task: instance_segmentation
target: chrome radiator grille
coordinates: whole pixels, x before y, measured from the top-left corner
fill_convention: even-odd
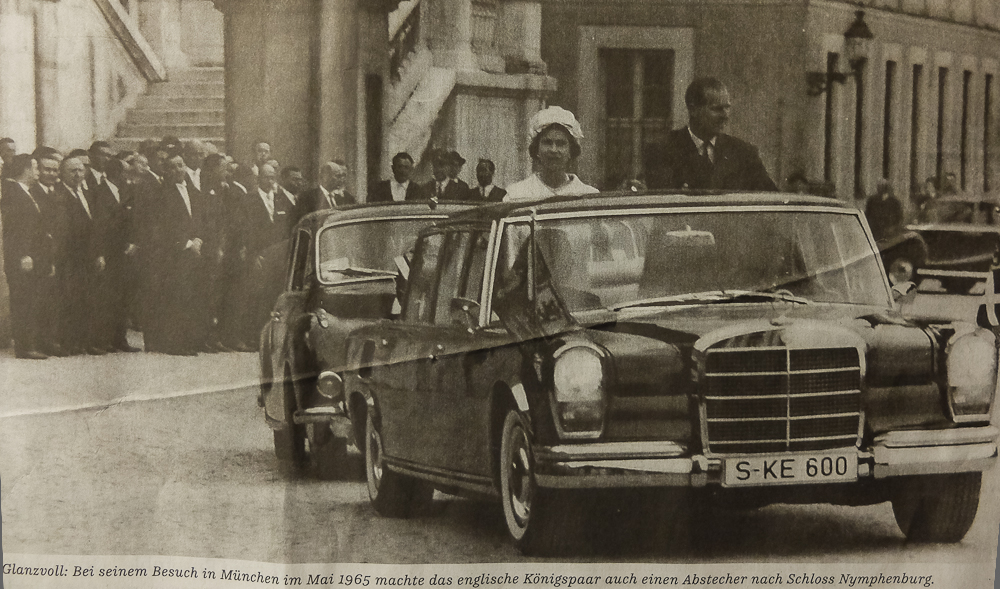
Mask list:
[[[856,445],[860,434],[861,417],[860,404],[861,372],[859,354],[857,348],[789,349],[782,347],[724,348],[709,350],[706,360],[704,387],[704,421],[702,430],[708,454],[731,454],[822,450]]]

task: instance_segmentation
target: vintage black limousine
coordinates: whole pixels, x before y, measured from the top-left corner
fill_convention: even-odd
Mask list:
[[[858,211],[827,199],[783,194],[613,195],[500,204],[458,214],[421,233],[397,320],[377,321],[349,335],[344,387],[354,422],[363,425],[370,500],[379,514],[402,517],[431,500],[433,490],[499,498],[510,537],[523,552],[541,554],[558,552],[575,539],[586,512],[579,507],[591,490],[614,488],[688,488],[757,505],[775,502],[829,502],[856,506],[890,501],[899,527],[909,540],[958,542],[966,534],[977,513],[982,472],[996,462],[998,431],[990,424],[997,376],[997,339],[990,329],[966,323],[920,324],[902,317],[898,305],[906,287],[890,287],[866,222]]]
[[[275,452],[284,473],[301,475],[309,464],[320,478],[336,478],[341,473],[346,440],[337,424],[348,424],[340,375],[344,368],[344,349],[346,334],[369,322],[394,316],[397,293],[397,259],[405,256],[414,245],[418,231],[456,211],[468,209],[471,203],[418,203],[367,205],[315,213],[301,220],[293,233],[286,279],[271,314],[271,321],[263,328],[260,343],[260,385],[259,404],[263,407],[264,419],[273,431]]]

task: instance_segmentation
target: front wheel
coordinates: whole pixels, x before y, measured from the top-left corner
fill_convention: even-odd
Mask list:
[[[306,446],[306,433],[304,425],[295,424],[294,420],[295,402],[294,392],[290,383],[290,378],[286,375],[284,390],[284,428],[273,432],[274,447],[280,471],[287,476],[294,477],[300,476],[307,462]]]
[[[322,480],[334,480],[341,477],[345,469],[345,462],[347,457],[346,440],[335,435],[329,423],[319,423],[308,426],[309,432],[309,454],[313,469],[317,477]]]
[[[557,493],[553,490],[538,487],[535,476],[535,465],[529,431],[524,416],[512,409],[506,416],[503,428],[499,458],[500,486],[504,519],[510,536],[519,550],[526,555],[559,555],[570,549],[573,543],[581,540],[585,515],[581,498],[571,492]]]
[[[977,514],[981,487],[981,473],[976,472],[914,477],[900,481],[890,500],[898,526],[910,542],[956,543],[962,540],[970,528]]]
[[[387,517],[404,518],[409,517],[426,507],[432,500],[433,488],[423,482],[393,471],[386,465],[382,435],[373,418],[372,411],[368,411],[366,420],[365,453],[366,476],[370,502],[378,514]]]

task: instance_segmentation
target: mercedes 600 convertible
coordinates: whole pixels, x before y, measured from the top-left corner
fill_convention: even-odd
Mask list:
[[[995,463],[997,430],[991,424],[997,369],[997,339],[990,329],[967,323],[921,324],[902,317],[898,306],[912,284],[890,286],[864,218],[855,210],[826,199],[781,195],[606,195],[498,205],[460,213],[420,234],[399,319],[372,322],[349,336],[345,388],[355,423],[364,423],[368,490],[378,513],[402,518],[431,499],[433,490],[499,499],[510,538],[526,553],[560,552],[590,511],[579,506],[605,488],[684,488],[741,503],[814,502],[860,505],[889,502],[902,533],[912,541],[960,541],[976,517],[982,472]]]

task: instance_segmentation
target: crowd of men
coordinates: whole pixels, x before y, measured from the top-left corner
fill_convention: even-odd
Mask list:
[[[4,262],[10,293],[11,320],[16,357],[34,359],[69,355],[140,351],[127,341],[128,328],[142,332],[145,351],[182,355],[231,350],[256,350],[259,332],[274,303],[273,259],[283,260],[288,234],[302,216],[313,211],[356,204],[361,200],[347,190],[348,167],[339,159],[320,166],[318,186],[307,190],[302,169],[277,164],[266,141],[254,144],[254,161],[242,165],[205,143],[169,137],[144,143],[137,151],[114,152],[106,141],[65,153],[46,146],[19,155],[12,139],[0,139],[3,183],[0,198]],[[470,188],[458,175],[465,161],[456,151],[436,150],[432,153],[433,179],[424,185],[411,181],[415,160],[406,152],[392,159],[392,178],[375,184],[365,200],[369,202],[435,199],[501,201],[505,191],[493,185],[494,163],[480,159],[476,169],[479,186]]]

